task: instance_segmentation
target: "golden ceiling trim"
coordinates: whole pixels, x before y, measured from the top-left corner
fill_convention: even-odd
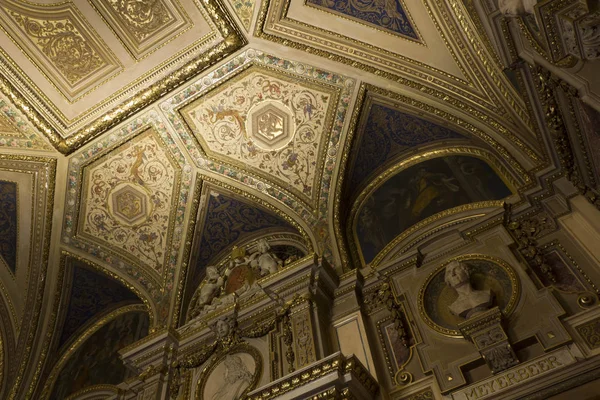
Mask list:
[[[13,101],[15,105],[40,131],[44,133],[54,147],[63,154],[68,155],[101,134],[162,97],[166,93],[172,91],[211,66],[228,56],[245,45],[247,41],[235,24],[224,6],[217,0],[200,0],[224,40],[164,78],[126,100],[118,106],[110,110],[69,137],[63,138],[34,108],[16,89],[4,76],[0,75],[0,90]]]
[[[91,394],[94,392],[100,392],[98,391],[106,392],[110,392],[115,395],[119,395],[119,390],[117,386],[113,385],[105,384],[100,384],[96,385],[93,385],[80,390],[68,396],[65,400],[73,400],[79,397],[87,394]],[[106,393],[102,393],[99,395],[107,395]]]
[[[74,343],[70,345],[68,349],[62,354],[58,362],[53,367],[45,383],[40,395],[40,399],[48,399],[51,394],[59,374],[62,369],[73,353],[77,351],[85,342],[91,336],[105,325],[115,319],[127,313],[137,311],[146,312],[148,311],[144,305],[138,304],[121,307],[106,315],[98,320],[81,334]]]
[[[193,27],[193,23],[188,15],[178,0],[160,0],[152,2],[147,20],[164,18],[158,22],[162,26],[152,32],[148,31],[141,22],[135,20],[135,16],[128,15],[126,10],[118,10],[119,1],[110,1],[88,0],[88,2],[95,10],[134,60],[140,61],[145,58]],[[147,37],[137,39],[133,30],[142,35],[147,32]],[[165,14],[172,18],[169,22],[164,20]],[[148,38],[153,38],[152,43],[146,43]],[[119,15],[120,11],[124,14],[123,18]],[[168,30],[162,29],[165,24]],[[128,28],[127,24],[126,21],[130,23]]]
[[[342,267],[352,265],[348,252],[349,248],[344,242],[344,237],[340,214],[341,208],[342,190],[350,156],[356,143],[356,136],[360,120],[364,112],[364,108],[372,94],[401,103],[400,107],[412,114],[425,113],[425,117],[434,121],[442,119],[446,123],[450,122],[450,127],[465,133],[467,138],[474,136],[482,140],[509,164],[522,182],[510,182],[517,191],[521,186],[533,184],[529,174],[513,156],[497,141],[479,128],[464,120],[438,108],[406,96],[369,84],[361,83],[347,133],[339,164],[338,177],[334,194],[333,219],[335,236],[340,255]],[[365,192],[370,190],[373,181],[363,189],[363,198]],[[376,179],[381,180],[383,176],[390,176],[390,170],[381,175]],[[512,173],[499,174],[503,177],[513,177]],[[354,206],[358,203],[361,197],[354,200]]]
[[[33,344],[39,323],[39,319],[45,286],[50,246],[55,189],[56,166],[57,162],[55,158],[14,154],[0,154],[0,161],[8,162],[13,168],[17,168],[21,162],[24,166],[28,164],[37,165],[35,183],[39,183],[32,194],[36,200],[31,206],[40,206],[37,215],[38,220],[34,222],[40,227],[40,241],[34,240],[33,235],[30,239],[32,254],[39,253],[36,260],[31,262],[40,269],[35,274],[37,279],[29,279],[29,282],[38,282],[36,293],[31,293],[33,289],[28,287],[26,305],[22,320],[25,320],[27,312],[32,312],[31,317],[26,317],[32,324],[26,329],[21,329],[18,343],[16,343],[15,359],[14,363],[11,362],[8,379],[14,378],[13,385],[7,398],[15,398],[25,373],[29,356],[33,348]],[[27,276],[31,276],[31,263]],[[45,204],[40,204],[43,197]],[[17,368],[19,358],[21,361]],[[17,372],[13,371],[18,368]]]

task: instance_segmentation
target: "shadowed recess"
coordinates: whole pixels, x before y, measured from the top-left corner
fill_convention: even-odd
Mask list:
[[[61,400],[74,393],[92,385],[103,384],[111,384],[115,385],[126,379],[130,374],[119,357],[118,351],[148,334],[149,320],[147,313],[136,311],[123,314],[109,322],[89,337],[69,358],[60,372],[55,382],[51,398],[53,400]]]
[[[338,14],[355,19],[359,20],[359,22],[366,23],[415,40],[419,40],[418,34],[412,25],[405,10],[399,0],[390,0],[386,1],[372,0],[307,0],[306,2],[317,7],[327,9]]]
[[[58,346],[60,347],[67,342],[76,331],[97,315],[104,314],[128,304],[141,303],[141,300],[131,291],[117,281],[99,272],[86,267],[77,261],[73,261],[73,272],[70,293],[67,297],[69,300],[68,306]]]
[[[384,105],[373,103],[367,115],[363,130],[356,141],[355,160],[351,166],[350,177],[347,188],[349,191],[353,191],[363,184],[368,176],[398,154],[409,149],[423,144],[441,140],[463,138],[463,136],[447,128],[418,117],[404,113]]]
[[[470,203],[493,200],[499,200],[511,195],[511,191],[503,181],[487,163],[481,159],[469,156],[457,155],[430,159],[401,171],[390,178],[365,199],[358,214],[355,231],[365,263],[372,261],[379,252],[397,236],[416,223],[445,210]]]
[[[16,271],[17,253],[17,237],[18,231],[17,226],[18,222],[17,197],[17,184],[13,182],[0,181],[0,256],[14,275]]]

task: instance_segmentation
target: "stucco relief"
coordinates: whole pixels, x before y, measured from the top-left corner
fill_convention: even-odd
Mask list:
[[[295,82],[282,75],[253,67],[249,69],[231,83],[184,108],[182,113],[202,146],[209,156],[218,155],[245,165],[260,174],[275,178],[285,187],[295,189],[296,193],[312,199],[321,169],[319,160],[324,141],[328,137],[330,108],[335,104],[332,93]]]
[[[86,169],[86,186],[79,232],[103,240],[119,250],[136,258],[157,272],[161,272],[167,250],[167,238],[169,230],[169,218],[174,197],[173,192],[173,185],[177,180],[179,172],[166,151],[160,145],[153,130],[148,131],[118,150],[108,158],[104,158]]]

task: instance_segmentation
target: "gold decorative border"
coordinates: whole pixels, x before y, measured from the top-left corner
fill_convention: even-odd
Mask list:
[[[138,304],[139,305],[131,305],[120,308],[110,313],[97,321],[91,326],[73,343],[69,347],[61,356],[58,362],[53,367],[45,383],[42,391],[40,395],[40,399],[48,399],[53,389],[60,372],[74,352],[85,343],[85,341],[105,325],[115,319],[127,313],[136,311],[147,312],[146,306]]]
[[[367,200],[373,193],[389,179],[403,170],[427,160],[450,155],[469,155],[486,161],[514,194],[519,184],[500,162],[489,151],[473,146],[451,146],[424,151],[399,162],[371,181],[355,200],[351,209],[347,227],[347,234],[353,241],[350,246],[352,252],[365,266],[365,262],[362,252],[359,247],[359,242],[356,230],[359,215]],[[427,218],[410,227],[385,246],[376,256],[373,262],[377,263],[395,246],[412,233],[429,224],[451,215],[469,210],[502,206],[503,200],[494,200],[467,204],[448,209]]]
[[[67,138],[63,138],[54,127],[39,114],[28,100],[18,92],[8,79],[0,74],[0,89],[30,121],[39,130],[44,133],[53,146],[64,155],[68,155],[104,132],[156,101],[166,93],[171,91],[231,54],[245,45],[247,41],[235,24],[223,4],[216,0],[200,0],[224,40],[210,49],[159,81],[142,90],[116,107],[100,116],[95,120]]]
[[[83,389],[73,394],[68,396],[65,400],[73,400],[79,397],[96,391],[111,392],[114,394],[118,394],[119,390],[117,386],[105,384],[100,384],[98,385],[94,385]]]
[[[513,290],[502,314],[508,317],[514,310],[520,297],[521,287],[518,276],[513,268],[505,261],[497,257],[481,254],[474,253],[472,254],[466,254],[450,258],[443,263],[429,274],[419,291],[418,300],[418,306],[419,314],[426,324],[435,331],[445,336],[457,338],[462,338],[461,331],[444,328],[438,325],[429,317],[425,311],[425,300],[424,296],[426,288],[430,283],[432,279],[450,263],[454,261],[458,261],[481,260],[491,262],[502,268],[508,275],[513,286]]]
[[[263,370],[263,361],[260,351],[246,343],[241,343],[228,349],[225,352],[219,353],[212,357],[207,366],[201,371],[196,387],[195,400],[204,400],[203,393],[209,377],[214,370],[226,356],[237,353],[243,353],[250,354],[254,359],[256,368],[251,382],[247,389],[245,389],[240,398],[246,398],[247,393],[255,389],[262,376]]]

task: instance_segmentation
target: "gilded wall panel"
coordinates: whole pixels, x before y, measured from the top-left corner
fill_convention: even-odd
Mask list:
[[[72,3],[63,3],[51,6],[41,6],[28,3],[18,3],[11,0],[7,0],[0,9],[0,18],[7,33],[11,38],[27,55],[41,71],[67,98],[74,99],[99,81],[109,78],[122,70],[122,65]]]
[[[180,4],[177,0],[159,0],[148,2],[143,2],[131,0],[110,0],[106,1],[90,0],[93,5],[100,13],[124,44],[132,55],[137,59],[144,57],[149,52],[155,50],[190,28],[192,23]]]

